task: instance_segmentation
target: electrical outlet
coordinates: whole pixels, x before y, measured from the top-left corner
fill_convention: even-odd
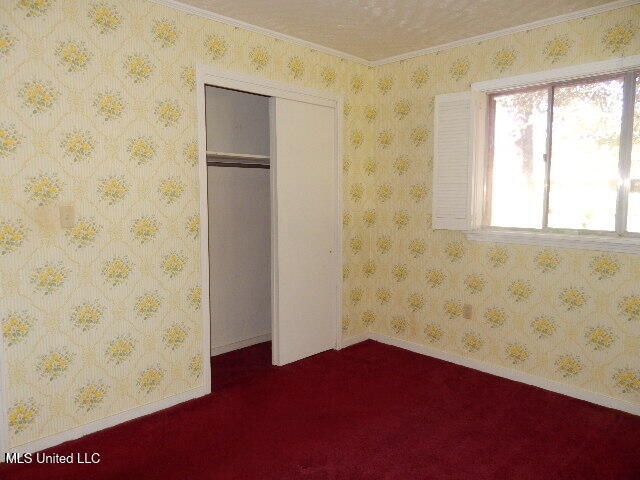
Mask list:
[[[60,224],[62,228],[70,228],[74,226],[75,220],[75,209],[73,204],[64,204],[59,206]]]
[[[466,302],[463,306],[463,318],[466,319],[470,319],[472,318],[473,310],[472,305],[467,303]]]

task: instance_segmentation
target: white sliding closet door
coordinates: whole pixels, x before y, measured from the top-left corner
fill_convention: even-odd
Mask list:
[[[273,205],[277,219],[272,226],[277,265],[273,268],[273,285],[275,289],[274,322],[274,363],[281,365],[336,347],[339,277],[338,273],[336,221],[338,214],[337,169],[335,160],[336,124],[334,108],[280,98],[272,98],[271,110],[272,152],[272,179],[275,183]]]

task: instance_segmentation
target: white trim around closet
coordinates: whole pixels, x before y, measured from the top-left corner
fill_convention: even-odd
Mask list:
[[[334,108],[336,124],[335,139],[335,163],[337,184],[336,191],[341,193],[342,123],[343,100],[341,96],[330,92],[322,91],[252,75],[236,72],[213,66],[198,64],[196,68],[196,76],[199,154],[200,228],[201,255],[200,259],[202,294],[202,325],[203,339],[202,346],[203,358],[208,358],[211,352],[210,337],[209,270],[208,239],[208,211],[207,198],[205,86],[208,85],[252,93],[266,96],[283,98]],[[342,225],[342,199],[339,193],[337,200],[334,241],[337,248],[335,259],[336,285],[336,323],[335,327],[336,349],[342,348],[341,331],[342,306],[341,295],[342,280],[341,275],[342,257],[341,253]],[[205,361],[203,366],[205,387],[210,393],[211,383],[211,374],[210,363]],[[272,338],[277,336],[277,323],[273,323]],[[272,238],[271,243],[274,252],[277,239]],[[277,312],[272,312],[273,318],[277,318]],[[277,272],[272,272],[272,276]]]

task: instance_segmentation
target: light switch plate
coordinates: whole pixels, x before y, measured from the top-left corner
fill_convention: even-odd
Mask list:
[[[62,228],[71,228],[75,223],[75,209],[73,204],[64,204],[59,206],[60,220],[60,224]]]

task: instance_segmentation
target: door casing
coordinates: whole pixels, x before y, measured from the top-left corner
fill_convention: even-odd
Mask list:
[[[335,148],[333,160],[335,164],[335,191],[339,195],[335,202],[334,243],[333,270],[335,274],[335,349],[341,348],[342,271],[342,198],[341,166],[342,150],[342,118],[343,102],[342,97],[334,93],[317,90],[206,65],[198,64],[196,70],[197,104],[199,159],[198,167],[199,181],[200,219],[200,250],[202,301],[202,354],[205,359],[210,357],[210,329],[211,307],[209,300],[210,283],[209,268],[208,235],[209,230],[208,219],[207,187],[205,89],[207,85],[252,93],[272,97],[294,100],[332,108],[335,116]],[[272,227],[271,249],[272,257],[272,329],[273,345],[277,345],[278,325],[277,298],[277,238]],[[205,387],[210,393],[211,383],[211,373],[210,362],[204,361],[203,379]],[[273,206],[277,205],[277,191],[274,183],[275,179],[272,172],[271,185],[271,200]],[[273,365],[280,365],[278,350],[273,348]],[[277,212],[272,208],[272,226],[277,220]]]

